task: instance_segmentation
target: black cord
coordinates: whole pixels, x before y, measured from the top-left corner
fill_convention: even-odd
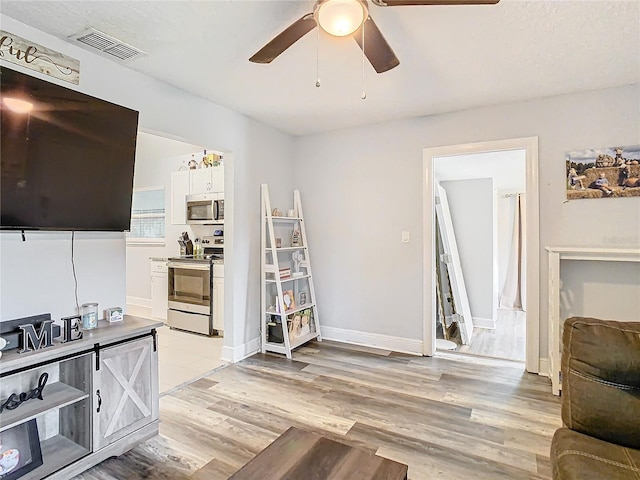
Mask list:
[[[71,259],[73,275],[74,279],[75,291],[75,300],[78,313],[79,313],[78,290],[78,284],[76,272],[75,268],[74,255],[74,245],[75,231],[72,231],[71,248]]]

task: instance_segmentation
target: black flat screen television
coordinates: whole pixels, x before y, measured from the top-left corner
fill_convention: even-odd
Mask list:
[[[138,112],[4,67],[0,68],[1,95],[0,108],[1,138],[0,229],[14,229],[124,231],[130,228],[131,207],[138,118]]]

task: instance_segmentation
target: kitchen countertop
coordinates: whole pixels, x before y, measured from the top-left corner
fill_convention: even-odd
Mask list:
[[[164,262],[168,261],[168,258],[166,257],[149,257],[150,261],[157,261]]]

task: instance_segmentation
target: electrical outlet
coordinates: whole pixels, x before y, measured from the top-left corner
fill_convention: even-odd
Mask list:
[[[410,239],[410,232],[408,231],[402,231],[402,242],[405,243],[409,243]]]

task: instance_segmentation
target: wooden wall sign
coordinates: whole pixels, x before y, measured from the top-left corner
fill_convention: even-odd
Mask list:
[[[79,84],[79,74],[80,62],[77,60],[5,31],[0,29],[0,58],[7,61],[53,77],[61,79],[77,85]]]

